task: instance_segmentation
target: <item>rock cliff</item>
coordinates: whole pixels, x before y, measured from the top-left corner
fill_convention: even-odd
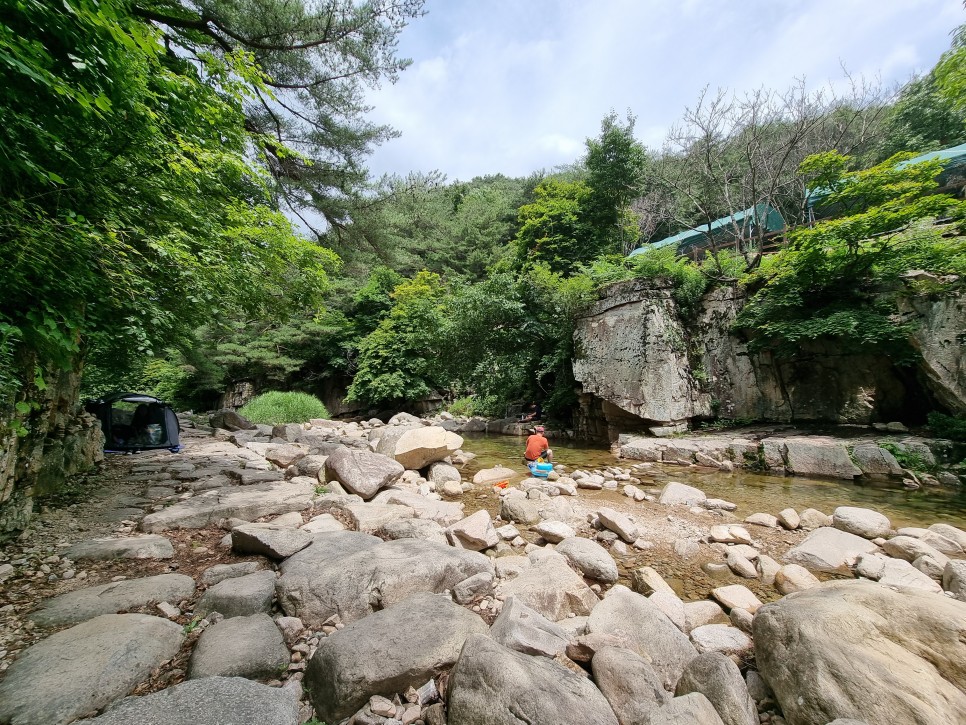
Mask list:
[[[936,299],[911,297],[901,303],[904,319],[915,324],[912,342],[923,358],[917,368],[900,369],[882,356],[841,354],[831,343],[804,344],[798,357],[779,361],[766,352],[752,354],[744,340],[730,331],[745,298],[733,287],[715,288],[704,297],[694,318],[685,321],[668,285],[638,279],[612,285],[578,322],[575,336],[577,355],[574,364],[575,377],[583,387],[581,428],[588,434],[615,439],[615,431],[648,428],[658,436],[683,431],[693,420],[714,417],[789,422],[816,421],[861,424],[922,418],[932,401],[953,412],[966,411],[966,357],[963,353],[963,331],[966,327],[966,308],[961,291]]]

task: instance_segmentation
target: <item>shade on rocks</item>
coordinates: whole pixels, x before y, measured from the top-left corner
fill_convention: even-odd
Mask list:
[[[450,675],[448,694],[449,722],[465,725],[518,725],[522,722],[535,723],[580,723],[584,725],[619,725],[607,701],[598,689],[587,679],[546,658],[529,656],[512,651],[483,635],[474,635],[467,639],[456,665]]]
[[[906,723],[922,725],[944,722],[966,722],[966,618],[966,604],[932,594],[909,591],[898,592],[876,583],[859,580],[827,583],[760,608],[753,624],[758,668],[772,688],[789,722],[805,725],[822,725],[838,718],[853,718],[872,723]]]
[[[208,677],[203,679],[188,681],[142,697],[128,697],[97,718],[79,722],[74,725],[156,725],[191,725],[233,723],[256,723],[260,725],[298,725],[298,700],[285,688],[271,687],[238,677]]]
[[[328,722],[336,722],[353,714],[373,695],[391,696],[412,686],[418,687],[441,670],[449,667],[456,661],[465,640],[472,634],[485,635],[488,627],[479,617],[441,596],[421,593],[353,624],[323,639],[308,665],[303,683],[320,718]]]
[[[182,628],[173,622],[143,614],[105,614],[54,634],[23,652],[10,667],[0,685],[0,722],[21,725],[40,723],[44,725],[61,725],[98,710],[127,693],[136,685],[149,677],[152,671],[177,653],[183,640]]]

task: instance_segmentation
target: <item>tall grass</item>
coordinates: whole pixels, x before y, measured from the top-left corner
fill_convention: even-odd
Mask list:
[[[290,423],[302,423],[314,418],[329,418],[329,414],[323,403],[314,396],[299,392],[292,392],[270,391],[256,397],[237,411],[243,416],[255,423],[274,425]]]

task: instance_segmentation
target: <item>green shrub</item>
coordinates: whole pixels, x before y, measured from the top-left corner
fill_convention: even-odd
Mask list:
[[[958,441],[966,441],[966,418],[959,416],[955,417],[936,412],[931,412],[928,416],[928,424],[933,433],[938,437]]]
[[[470,417],[476,414],[476,402],[473,396],[468,396],[455,399],[447,406],[447,411],[451,414],[458,417]]]
[[[271,391],[256,397],[237,411],[243,416],[255,423],[274,425],[290,423],[302,423],[314,418],[328,418],[329,414],[323,403],[314,396],[299,392],[291,392]]]

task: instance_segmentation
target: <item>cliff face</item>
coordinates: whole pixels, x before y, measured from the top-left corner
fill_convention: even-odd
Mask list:
[[[75,372],[62,372],[49,377],[45,391],[35,391],[31,397],[40,407],[25,415],[7,413],[0,442],[0,541],[15,535],[25,527],[31,514],[35,492],[54,491],[68,477],[84,471],[103,459],[103,437],[98,420],[79,408],[79,374]],[[11,424],[16,419],[29,433],[21,437],[15,433]],[[13,401],[7,401],[4,411],[13,411]]]
[[[862,424],[921,416],[931,398],[954,412],[966,406],[966,360],[963,342],[966,318],[962,296],[953,295],[937,300],[914,299],[906,302],[905,317],[918,326],[913,342],[924,358],[918,370],[898,369],[882,356],[840,354],[831,344],[806,344],[794,360],[774,360],[769,353],[751,353],[743,340],[729,331],[745,300],[732,288],[718,288],[705,295],[695,319],[685,324],[668,287],[638,280],[612,285],[578,323],[576,332],[577,358],[574,362],[575,377],[583,385],[581,430],[593,436],[614,439],[616,430],[647,428],[659,435],[682,431],[693,420],[713,417],[791,422],[820,421]]]

